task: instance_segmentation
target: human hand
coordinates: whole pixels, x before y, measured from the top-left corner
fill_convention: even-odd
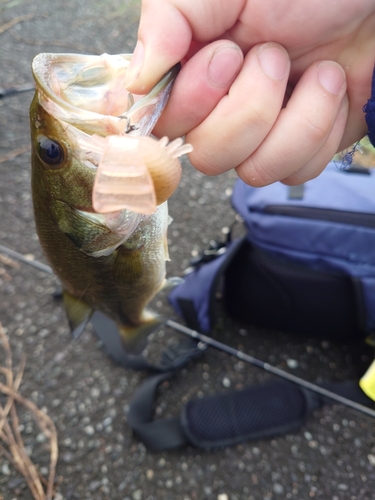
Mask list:
[[[278,180],[291,184],[297,184],[317,176],[336,152],[349,146],[368,132],[362,108],[369,98],[375,54],[375,3],[371,0],[343,0],[339,2],[316,0],[307,3],[296,0],[234,0],[227,2],[215,0],[143,0],[139,39],[128,77],[128,90],[144,94],[171,66],[184,59],[184,65],[177,79],[168,105],[155,131],[157,135],[167,135],[171,138],[182,135],[195,147],[188,158],[197,169],[209,175],[219,174],[233,168],[244,181],[255,186],[262,186]]]

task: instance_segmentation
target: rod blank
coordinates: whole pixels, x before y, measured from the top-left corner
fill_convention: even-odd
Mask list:
[[[375,418],[375,410],[372,409],[328,390],[316,384],[307,381],[262,361],[252,356],[227,345],[178,323],[172,320],[167,320],[166,325],[190,337],[210,346],[227,353],[241,360],[261,368],[270,373],[294,383],[304,388],[312,391],[330,399],[354,409]]]

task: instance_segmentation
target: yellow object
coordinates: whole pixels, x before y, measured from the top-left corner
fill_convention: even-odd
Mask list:
[[[375,360],[374,360],[364,375],[360,380],[359,384],[361,388],[365,393],[368,397],[375,401]]]

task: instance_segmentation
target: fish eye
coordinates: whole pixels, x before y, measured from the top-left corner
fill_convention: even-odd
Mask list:
[[[41,137],[38,139],[39,145],[39,150],[38,152],[40,157],[43,161],[46,164],[53,167],[58,167],[64,160],[65,156],[63,147],[57,142],[46,137]]]

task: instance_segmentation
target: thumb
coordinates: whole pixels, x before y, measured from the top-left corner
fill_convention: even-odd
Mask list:
[[[145,94],[158,82],[165,73],[182,59],[188,52],[192,38],[192,31],[188,21],[181,11],[168,1],[158,0],[145,0],[142,5],[142,10],[138,34],[138,41],[128,69],[125,83],[128,91],[138,94]]]
[[[127,72],[126,87],[131,92],[143,94],[149,91],[169,69],[179,62],[187,55],[192,41],[205,44],[214,41],[218,38],[231,38],[229,31],[235,24],[243,8],[244,0],[232,0],[228,2],[216,0],[143,0],[137,45]]]

